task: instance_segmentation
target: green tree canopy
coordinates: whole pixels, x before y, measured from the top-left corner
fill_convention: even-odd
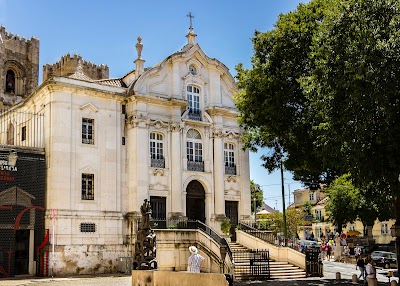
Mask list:
[[[295,238],[300,226],[304,225],[304,211],[301,209],[289,208],[286,212],[288,238]],[[275,213],[263,215],[263,219],[261,219],[260,224],[260,228],[272,231],[274,234],[283,233],[284,232],[283,227],[283,214],[279,212],[275,212]]]
[[[240,121],[246,132],[244,138],[247,148],[269,147],[271,152],[264,157],[264,166],[271,171],[278,167],[282,159],[286,169],[293,171],[296,178],[306,182],[323,180],[329,182],[342,174],[351,173],[354,185],[371,196],[383,196],[385,201],[394,198],[397,223],[400,224],[400,186],[399,182],[400,166],[400,74],[400,0],[313,0],[306,4],[300,4],[295,11],[280,16],[273,30],[264,33],[256,32],[253,39],[254,51],[251,69],[245,69],[239,64],[237,68],[240,92],[234,97],[241,113]],[[388,205],[377,205],[381,210]],[[372,184],[375,188],[367,188]]]
[[[246,146],[254,150],[257,146],[269,148],[270,153],[263,156],[264,166],[271,172],[278,167],[283,159],[285,168],[294,172],[295,178],[306,182],[311,181],[319,181],[321,177],[329,177],[333,169],[324,158],[329,152],[320,146],[313,145],[317,137],[313,128],[316,124],[311,104],[303,88],[300,84],[299,79],[309,76],[312,69],[313,64],[310,60],[312,51],[312,41],[334,0],[318,0],[305,4],[300,4],[296,11],[280,16],[273,30],[263,33],[256,31],[253,39],[254,53],[252,60],[252,69],[245,70],[240,63],[237,67],[238,85],[241,91],[235,96],[236,104],[241,113],[239,119],[240,123],[245,129],[244,141]]]
[[[256,208],[261,207],[262,207],[263,203],[263,193],[261,188],[259,184],[254,183],[254,181],[252,180],[250,181],[251,199],[251,209],[253,213],[254,211],[254,197],[256,200]]]

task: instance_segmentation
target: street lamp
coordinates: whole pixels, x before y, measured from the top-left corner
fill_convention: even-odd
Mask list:
[[[8,165],[11,167],[15,167],[18,157],[17,152],[15,150],[11,150],[8,156]]]

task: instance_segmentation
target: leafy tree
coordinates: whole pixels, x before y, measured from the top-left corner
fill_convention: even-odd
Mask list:
[[[254,197],[256,200],[256,208],[261,207],[262,207],[263,203],[263,193],[261,188],[259,184],[254,183],[254,181],[252,180],[250,181],[251,199],[251,209],[253,213],[254,211]]]
[[[331,155],[340,159],[336,161],[342,170],[347,170],[351,173],[355,186],[365,189],[370,194],[369,198],[382,196],[386,202],[393,196],[396,224],[400,224],[400,186],[399,182],[400,164],[400,95],[400,55],[399,51],[400,41],[400,2],[395,0],[348,0],[337,6],[330,16],[322,23],[318,32],[313,39],[312,48],[312,56],[313,66],[309,76],[304,77],[301,81],[308,99],[312,102],[312,108],[316,110],[317,122],[315,129],[318,134],[317,145],[329,146]],[[388,208],[379,204],[380,208]],[[367,189],[372,184],[374,188]]]
[[[306,201],[303,207],[304,214],[307,215],[312,215],[312,206],[310,201]]]
[[[244,69],[241,65],[237,66],[238,85],[241,90],[235,97],[241,115],[239,120],[246,132],[244,139],[247,147],[254,149],[260,146],[270,148],[270,153],[264,156],[264,166],[271,172],[283,161],[286,169],[293,171],[296,178],[309,183],[321,180],[329,183],[340,175],[351,173],[354,186],[365,195],[366,199],[379,197],[386,202],[392,200],[395,212],[396,224],[400,225],[400,143],[400,75],[400,2],[395,0],[313,0],[306,4],[300,4],[295,11],[280,16],[273,30],[264,33],[256,32],[253,38],[254,52],[251,69]],[[384,204],[376,204],[378,215],[389,207]],[[339,228],[346,219],[338,217]]]
[[[327,188],[324,191],[328,194],[329,198],[325,208],[328,214],[328,218],[333,224],[337,226],[339,234],[342,230],[342,226],[347,223],[355,221],[357,218],[357,212],[359,204],[360,193],[358,189],[353,186],[349,174],[345,174],[337,179]]]
[[[329,178],[336,173],[330,163],[334,160],[325,159],[324,155],[329,156],[329,151],[321,145],[313,145],[317,138],[313,128],[315,124],[312,106],[303,88],[300,84],[299,79],[309,76],[312,69],[311,53],[312,41],[329,9],[337,1],[331,0],[316,0],[306,4],[300,4],[296,11],[280,15],[274,29],[264,33],[256,31],[253,39],[254,53],[252,60],[252,69],[245,70],[241,64],[236,67],[237,73],[238,85],[241,91],[235,95],[236,104],[241,113],[239,119],[240,123],[245,129],[244,141],[246,146],[254,151],[258,147],[267,147],[270,152],[262,157],[265,167],[271,172],[280,166],[282,160],[286,169],[293,171],[296,179],[300,179],[304,182],[317,182],[321,179]]]
[[[300,226],[304,225],[304,214],[303,210],[299,209],[291,208],[286,209],[286,216],[288,236],[290,238],[295,238]],[[283,233],[283,214],[279,212],[275,212],[275,213],[263,215],[263,219],[262,219],[260,224],[260,228],[272,231],[274,234]]]
[[[372,228],[376,219],[383,221],[387,220],[393,217],[392,209],[388,208],[381,208],[380,205],[388,206],[391,202],[387,200],[387,196],[378,196],[372,197],[368,195],[368,191],[373,189],[376,193],[375,186],[371,185],[365,190],[354,187],[351,176],[350,174],[345,174],[334,181],[328,188],[324,190],[329,195],[329,199],[326,208],[329,218],[338,228],[340,233],[342,229],[341,225],[351,222],[358,218],[364,225],[364,234],[368,228],[368,237],[372,240]]]

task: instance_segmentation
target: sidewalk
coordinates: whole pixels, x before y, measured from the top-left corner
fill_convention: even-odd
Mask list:
[[[131,286],[131,276],[120,273],[115,274],[93,275],[82,275],[73,277],[61,278],[48,278],[26,277],[15,277],[13,278],[0,280],[0,286],[50,286],[48,285],[57,286],[81,286]],[[359,275],[360,271],[355,269],[355,265],[324,260],[324,278],[315,277],[305,278],[301,280],[281,280],[259,281],[246,281],[240,282],[238,281],[233,284],[236,286],[252,285],[257,286],[322,286],[345,285],[352,284],[351,279],[353,274]],[[386,276],[387,270],[383,269],[377,269],[377,276],[380,286],[387,285],[389,280]],[[336,273],[341,272],[341,280],[336,280]],[[360,282],[353,285],[362,285],[362,280]],[[177,280],[177,286],[179,286],[179,282]],[[397,282],[399,280],[395,278]]]

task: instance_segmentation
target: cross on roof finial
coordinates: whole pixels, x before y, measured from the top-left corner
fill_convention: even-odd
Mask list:
[[[192,30],[192,18],[194,18],[194,17],[191,13],[190,11],[188,15],[187,13],[187,17],[191,18],[190,19],[190,28],[188,29]]]

